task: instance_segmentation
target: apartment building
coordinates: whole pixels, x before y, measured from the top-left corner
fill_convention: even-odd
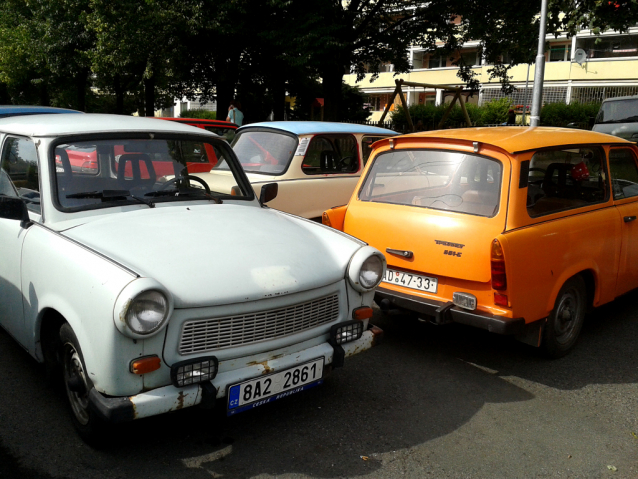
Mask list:
[[[600,36],[600,41],[596,42],[597,36],[588,30],[581,31],[573,38],[548,36],[549,49],[545,54],[546,59],[544,80],[543,103],[560,102],[589,102],[617,96],[638,95],[638,26],[630,29],[628,33],[606,32]],[[464,85],[457,75],[458,67],[453,65],[455,58],[428,53],[414,46],[407,53],[411,59],[412,69],[409,73],[395,75],[392,65],[385,65],[377,79],[371,82],[371,74],[356,84],[356,75],[345,75],[346,84],[357,85],[367,96],[374,112],[370,119],[374,121],[379,119],[395,87],[395,79],[400,78],[413,82],[459,86]],[[467,92],[467,102],[480,104],[507,96],[522,110],[523,105],[528,105],[528,112],[531,103],[534,73],[534,65],[520,64],[510,70],[511,82],[516,90],[508,96],[502,92],[500,83],[489,78],[489,68],[478,53],[478,42],[464,44],[460,53],[467,64],[472,64],[480,84],[479,92]],[[452,99],[441,90],[405,87],[408,104],[441,104]],[[506,56],[502,63],[509,63]],[[524,87],[529,78],[528,87]]]

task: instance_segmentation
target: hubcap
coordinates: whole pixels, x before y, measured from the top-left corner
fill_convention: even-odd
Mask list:
[[[579,290],[571,289],[564,293],[560,299],[555,315],[556,319],[554,327],[556,335],[556,341],[562,344],[567,343],[574,339],[577,333],[579,319],[582,314]]]
[[[65,388],[74,414],[77,420],[83,425],[89,424],[89,414],[88,410],[89,406],[88,395],[88,391],[85,374],[80,357],[74,346],[67,342],[64,346],[64,368]]]

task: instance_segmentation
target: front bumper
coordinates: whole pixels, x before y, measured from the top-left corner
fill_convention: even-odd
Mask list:
[[[433,322],[438,325],[454,322],[484,329],[497,334],[512,335],[521,334],[525,326],[525,318],[505,318],[481,311],[470,311],[457,307],[451,302],[444,302],[421,298],[379,287],[375,295],[375,301],[383,311],[397,308],[412,311],[433,317]]]
[[[279,357],[245,367],[218,373],[213,381],[179,388],[171,385],[158,388],[129,397],[106,397],[93,388],[89,395],[90,405],[94,412],[108,422],[117,423],[165,413],[204,403],[209,406],[213,404],[215,399],[224,397],[229,386],[260,375],[283,370],[316,358],[324,356],[326,365],[332,365],[336,350],[327,341],[318,345],[285,356]],[[359,339],[342,345],[345,357],[349,357],[375,346],[383,336],[383,330],[371,324]]]

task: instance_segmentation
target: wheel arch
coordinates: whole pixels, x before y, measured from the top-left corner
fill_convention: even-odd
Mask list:
[[[587,297],[587,308],[591,308],[596,304],[600,294],[599,287],[598,269],[593,266],[586,266],[588,267],[575,268],[564,272],[555,283],[547,305],[547,310],[549,311],[553,310],[555,304],[559,293],[564,284],[570,279],[576,276],[581,276],[585,282]]]

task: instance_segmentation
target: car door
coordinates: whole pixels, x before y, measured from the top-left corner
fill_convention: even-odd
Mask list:
[[[610,174],[615,207],[619,213],[619,219],[621,223],[622,233],[621,248],[617,283],[616,296],[638,287],[638,163],[634,149],[627,147],[612,147],[609,153]]]
[[[292,213],[309,218],[320,218],[323,211],[332,207],[342,205],[347,203],[358,181],[361,170],[361,165],[357,143],[355,137],[350,134],[327,134],[313,136],[302,163],[300,180],[280,185],[279,195],[288,195],[296,200],[288,204],[295,204],[296,210]]]
[[[21,286],[21,253],[24,240],[28,230],[22,227],[19,221],[0,218],[0,325],[20,342],[25,345],[23,325],[23,306]],[[29,199],[32,211],[39,213],[39,188],[37,156],[35,146],[31,140],[25,138],[7,137],[3,145],[0,164],[0,194],[8,196],[22,196]]]

